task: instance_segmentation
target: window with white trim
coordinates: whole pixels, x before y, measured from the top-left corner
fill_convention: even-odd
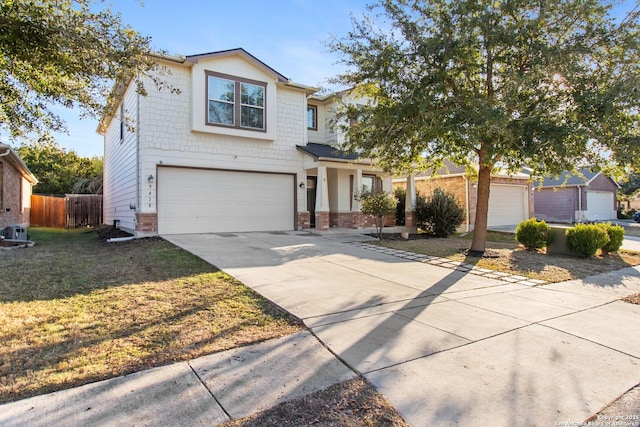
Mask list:
[[[206,71],[207,81],[207,125],[231,127],[260,131],[266,131],[266,83],[231,76],[213,72]]]

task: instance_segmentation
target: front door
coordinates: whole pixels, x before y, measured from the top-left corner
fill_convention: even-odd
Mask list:
[[[310,227],[315,229],[315,217],[316,195],[316,191],[317,177],[313,176],[307,176],[307,209],[310,214]]]

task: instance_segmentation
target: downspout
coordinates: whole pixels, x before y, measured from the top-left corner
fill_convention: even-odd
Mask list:
[[[10,151],[11,153],[11,149],[9,146],[6,151],[4,153],[0,154],[0,157],[3,157],[9,155]]]
[[[582,206],[581,189],[580,185],[577,186],[578,194],[578,210],[580,218],[580,222],[582,222],[583,217],[582,210]],[[574,222],[579,222],[575,219],[577,218],[574,218]]]

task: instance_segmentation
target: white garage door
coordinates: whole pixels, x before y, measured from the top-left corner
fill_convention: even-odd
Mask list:
[[[612,219],[613,207],[613,192],[587,191],[587,219],[593,221],[608,220]]]
[[[488,219],[488,226],[514,225],[528,218],[528,208],[526,187],[522,186],[506,185],[492,184],[490,192]]]
[[[294,229],[294,175],[282,174],[160,167],[158,171],[158,229],[160,234],[167,234],[290,230]]]

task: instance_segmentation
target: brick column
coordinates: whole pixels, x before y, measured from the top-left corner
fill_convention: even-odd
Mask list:
[[[309,229],[310,227],[310,212],[298,212],[297,217],[297,230]]]
[[[328,211],[324,211],[326,212],[316,212],[315,215],[315,226],[316,230],[325,231],[329,229],[329,222],[330,224],[329,218],[330,216]]]
[[[136,213],[136,231],[157,232],[158,228],[158,222],[157,213],[142,213],[138,212],[140,213]]]

